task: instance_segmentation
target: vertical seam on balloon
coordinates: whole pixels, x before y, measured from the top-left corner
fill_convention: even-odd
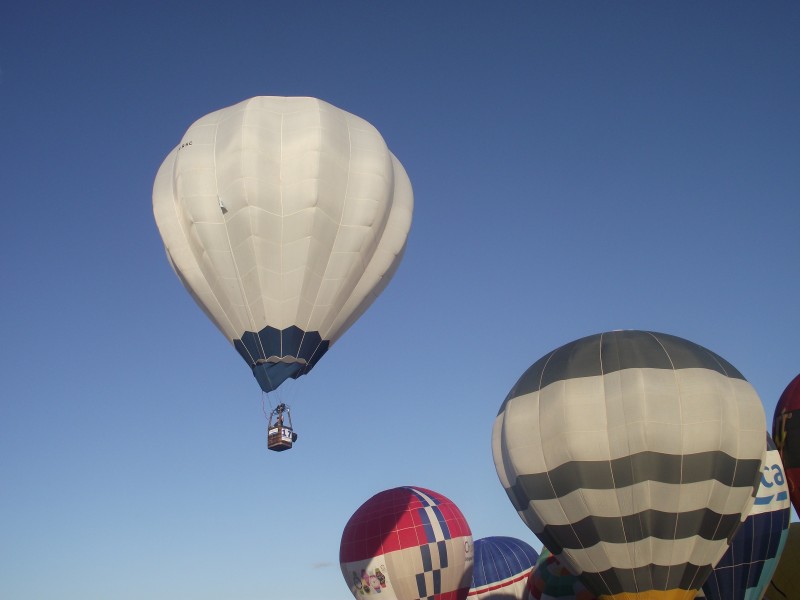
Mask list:
[[[419,537],[418,531],[419,527],[414,518],[412,517],[411,521],[413,525],[413,529],[416,540],[417,547],[422,545],[423,541]],[[417,499],[412,493],[412,499],[408,501],[406,508],[411,515],[415,514],[411,510],[410,504]],[[411,561],[409,553],[407,556],[405,552],[403,556],[407,563]],[[406,489],[412,492],[416,489],[410,486],[406,488]],[[416,572],[412,563],[409,572]],[[427,581],[426,584],[427,587]]]
[[[613,463],[611,448],[611,444],[609,439],[607,406],[605,389],[606,383],[603,359],[603,347],[604,333],[600,333],[598,343],[598,356],[600,368],[600,381],[602,386],[603,398],[603,403],[606,408],[606,435],[608,447],[608,464],[612,485],[612,489],[617,499],[617,504],[619,509],[619,498],[616,492],[616,484],[612,467]],[[615,568],[612,563],[605,547],[607,542],[598,535],[602,549],[603,554],[608,560],[611,569]],[[591,517],[592,512],[585,497],[581,489],[581,497],[587,512]],[[611,591],[610,586],[605,579],[596,566],[595,569],[609,592]],[[623,526],[623,534],[627,542],[627,536]],[[634,582],[636,583],[634,570]],[[621,516],[619,521],[623,522]]]
[[[681,442],[680,449],[680,480],[677,487],[678,496],[678,500],[676,504],[677,508],[675,512],[675,524],[673,530],[673,534],[669,565],[667,565],[667,573],[665,582],[665,586],[668,584],[672,568],[675,562],[675,553],[677,546],[676,542],[678,525],[680,518],[679,508],[681,504],[681,498],[683,491],[683,474],[684,458],[683,435],[683,407],[682,403],[683,399],[680,384],[672,358],[664,345],[653,332],[647,332],[663,350],[671,367],[672,377],[677,390],[679,417],[679,433]],[[697,542],[697,538],[695,538],[695,546]]]
[[[217,179],[216,164],[216,154],[215,150],[216,138],[220,120],[219,122],[220,117],[218,117],[214,125],[214,139],[211,145],[212,171],[214,173],[215,181],[215,187],[217,191],[217,197],[219,200],[219,191]],[[223,217],[223,225],[224,223],[224,215]],[[226,229],[226,236],[227,234],[227,226]],[[230,318],[228,317],[228,318],[230,322]]]
[[[175,175],[177,168],[177,164],[178,154],[176,153],[175,159],[173,165],[172,189],[173,203],[173,209],[175,212],[176,220],[186,242],[188,248],[197,263],[197,267],[201,274],[205,277],[203,270],[200,263],[194,255],[191,244],[189,242],[189,238],[181,220],[179,217],[182,212],[179,208],[178,195],[174,185],[175,183]],[[220,309],[222,314],[228,322],[231,330],[236,332],[236,328],[227,312],[220,301],[214,289],[208,284],[208,288]]]
[[[552,490],[554,498],[558,501],[558,505],[561,510],[565,522],[569,524],[575,538],[579,543],[582,550],[587,550],[575,531],[574,524],[567,515],[561,502],[561,497],[557,495],[550,476],[550,469],[543,449],[540,433],[539,437],[540,449],[545,465],[547,478]],[[539,377],[539,384],[537,394],[537,400],[538,420],[541,428],[541,406],[542,384],[544,378],[544,374],[550,361],[558,350],[551,353],[541,371]],[[578,490],[587,513],[589,513],[585,497],[582,490]],[[597,573],[599,570],[591,557],[587,553],[586,555]],[[546,524],[537,511],[535,511],[538,520],[546,527]],[[560,382],[565,394],[566,380]],[[608,585],[600,574],[601,579],[608,589]],[[570,452],[570,461],[571,463],[572,457]],[[562,413],[562,423],[564,422]],[[577,564],[575,566],[579,568]],[[581,571],[585,570],[581,568]]]
[[[313,302],[305,323],[301,329],[302,333],[300,342],[298,349],[302,348],[306,335],[311,326],[311,321],[314,316],[316,304],[321,289],[324,282],[324,276],[327,269],[327,262],[326,267],[321,276],[320,282]],[[312,351],[308,355],[303,371],[305,374],[315,363],[314,358],[320,348],[324,345],[325,339],[318,330],[319,337],[319,341]],[[323,146],[322,133],[322,102],[317,99],[317,111],[319,131],[319,164],[321,167]],[[346,186],[345,197],[349,188],[349,170],[348,172],[348,181]],[[331,251],[328,255],[328,261],[329,263],[333,248],[331,246]],[[318,184],[321,188],[321,178],[318,178]],[[338,233],[334,238],[334,246]],[[319,207],[315,206],[315,212]],[[349,135],[349,124],[348,126],[348,137]],[[319,194],[320,189],[316,190]]]
[[[730,391],[729,397],[734,397],[737,414],[737,422],[741,425],[741,416],[739,413],[739,406],[738,395],[734,387],[734,383],[731,378],[727,373],[724,365],[713,352],[706,350],[706,352],[719,367],[722,372],[725,385]],[[735,464],[732,481],[729,487],[725,504],[726,510],[733,488],[733,484],[735,480],[738,467],[740,453],[738,444],[739,436],[737,436],[737,452],[734,458]],[[722,514],[714,531],[715,537],[722,520]],[[720,445],[722,440],[722,436],[720,431]],[[722,427],[722,423],[720,419],[720,427]],[[721,445],[718,450],[722,451]],[[766,456],[766,449],[764,456]]]
[[[284,155],[283,157],[285,109],[281,111],[280,127],[279,148],[280,153],[279,158],[278,187],[280,210],[280,233],[279,240],[277,245],[279,254],[279,291],[277,295],[278,299],[281,322],[281,333],[285,324],[283,320],[284,278],[284,224],[285,220],[283,171],[284,167]],[[283,338],[282,333],[280,337],[281,349],[281,354],[283,354],[282,348]]]
[[[752,561],[744,566],[747,576],[745,580],[751,583],[751,579],[750,577],[754,562],[760,562],[762,571],[766,562],[766,557],[762,557],[759,561]],[[750,555],[751,557],[755,556],[755,521],[751,521],[750,525],[753,531],[753,533],[750,538]],[[767,543],[766,547],[768,551],[770,549],[772,537],[772,513],[769,514],[769,525],[767,533]],[[756,586],[759,584],[760,575],[755,582]],[[745,521],[748,519],[749,515],[745,517]],[[759,478],[759,488],[760,486],[760,476]],[[744,523],[741,527],[745,527]],[[761,471],[763,473],[763,466]],[[747,589],[750,589],[749,585]]]
[[[633,461],[628,430],[628,423],[625,411],[625,404],[623,396],[622,363],[620,359],[619,342],[614,344],[617,356],[617,363],[621,367],[614,373],[609,373],[608,375],[617,377],[619,382],[619,399],[620,407],[623,417],[622,421],[625,427],[624,433],[632,484],[630,488],[632,515],[637,515],[634,501],[636,481],[634,477]],[[634,567],[632,572],[636,593],[640,592],[640,587],[635,568],[636,562],[636,543],[630,544],[625,526],[624,515],[620,509],[620,522],[626,546],[630,548],[628,553],[629,559]],[[615,458],[612,454],[610,440],[611,436],[609,430],[609,466],[612,477],[612,484],[614,488],[618,506],[621,510],[620,498],[611,466]],[[602,371],[602,334],[601,336],[600,352],[601,356],[601,373]],[[602,378],[604,389],[607,376],[603,373]],[[637,513],[641,527],[641,513]],[[612,336],[617,337],[618,333],[612,332]]]
[[[244,197],[247,205],[250,237],[253,243],[252,249],[255,278],[258,283],[257,288],[259,295],[258,299],[261,303],[264,314],[264,325],[268,322],[262,294],[261,275],[256,254],[257,250],[255,246],[256,237],[255,232],[256,229],[253,221],[255,210],[259,210],[257,204],[251,204],[247,186],[245,185],[244,168],[243,164],[244,160],[244,151],[240,155],[240,176],[242,177]],[[259,332],[258,327],[253,316],[248,303],[247,309],[262,353],[266,359],[267,357]],[[244,129],[245,125],[244,121],[247,114],[247,110],[257,99],[251,98],[247,103],[243,111],[242,124],[240,131],[242,148],[244,144]],[[260,154],[260,147],[256,149],[256,157]],[[269,381],[269,375],[265,372],[265,375]]]
[[[380,233],[375,235],[375,248],[369,259],[363,262],[363,271],[351,290],[351,295],[331,319],[325,333],[325,338],[331,338],[331,331],[346,331],[355,321],[354,316],[361,316],[381,292],[375,293],[374,288],[366,292],[362,299],[351,309],[353,313],[341,320],[339,327],[335,326],[353,294],[364,279],[377,256],[377,251],[384,235],[387,235],[387,229],[396,207],[395,198],[395,168],[393,156],[387,147],[388,160],[391,165],[392,184],[389,188],[389,206],[383,228]],[[391,272],[394,265],[394,259],[377,280],[377,286],[381,285],[382,279]],[[405,245],[405,241],[400,251],[395,256],[402,255]],[[367,306],[361,311],[357,310],[366,302]],[[370,296],[374,296],[370,302],[366,301]],[[388,280],[384,285],[388,285]]]
[[[739,396],[734,387],[734,383],[731,377],[727,376],[723,367],[721,366],[726,387],[729,388],[730,395],[734,400],[735,409],[737,413],[737,422],[739,426],[739,433],[741,430],[742,418],[740,412]],[[742,436],[738,435],[736,441],[737,446],[736,449],[735,464],[731,482],[728,488],[725,505],[727,511],[730,498],[733,491],[740,460],[741,450],[739,442]],[[715,539],[724,515],[720,515],[720,518],[715,529],[714,534]],[[740,513],[740,523],[747,519],[745,514]],[[763,459],[766,455],[766,440],[765,442],[765,451],[762,457],[762,468],[764,463]],[[751,498],[750,502],[750,506],[747,510],[748,513],[755,498]],[[760,477],[758,481],[760,485]]]
[[[539,452],[542,457],[542,461],[544,465],[544,472],[551,489],[554,499],[560,500],[557,495],[550,476],[550,470],[541,439],[541,407],[542,385],[543,376],[549,362],[557,351],[553,351],[549,355],[539,374],[539,383],[536,395],[537,423],[538,421],[540,431],[538,436]],[[542,533],[546,528],[546,524],[530,500],[528,500],[527,506],[523,511],[531,510],[542,527]],[[519,475],[515,464],[509,464],[514,476],[513,488],[517,486],[519,479]],[[510,421],[505,414],[502,426],[504,430]],[[559,506],[566,522],[567,519],[559,500]],[[513,463],[510,451],[509,448],[509,463]],[[510,403],[506,405],[506,412],[510,407]],[[507,471],[506,475],[510,482]]]
[[[264,359],[268,358],[266,350],[263,345],[263,341],[260,335],[260,331],[250,310],[250,306],[244,291],[243,283],[234,258],[234,262],[237,272],[237,278],[240,282],[243,292],[243,299],[246,305],[246,309],[253,328],[254,334]],[[240,142],[243,147],[243,142],[244,120],[247,113],[245,112],[256,99],[252,98],[247,101],[243,112],[242,121],[242,125],[240,129]],[[258,262],[254,260],[256,273],[256,277],[259,283],[258,288],[260,292],[261,289],[260,280],[260,274],[258,270]],[[240,155],[240,175],[243,175],[244,171],[243,163],[244,151]],[[247,194],[247,188],[243,184],[244,193],[248,208],[251,208],[250,200]],[[250,232],[252,238],[254,230],[252,219],[252,211],[248,211],[250,214]],[[264,375],[270,383],[270,387],[273,387],[268,371],[264,369]],[[254,246],[252,252],[255,254],[256,250]],[[266,324],[266,309],[265,312],[265,326]],[[270,399],[270,406],[272,409],[272,404]],[[261,300],[263,304],[263,298]]]
[[[482,560],[480,564],[481,570],[482,580],[485,584],[488,580],[486,573],[486,562]],[[475,552],[474,560],[473,565],[477,562],[477,552]],[[475,546],[472,547],[475,549]]]
[[[645,381],[645,373],[643,369],[638,369],[642,398],[643,400],[642,405],[643,411],[642,420],[644,431],[645,441],[644,448],[649,450],[650,446],[648,431],[649,416],[648,405]],[[652,480],[645,481],[646,488],[647,500],[644,505],[653,508],[652,496],[653,492],[653,484]],[[655,549],[655,539],[651,534],[648,538],[649,554],[653,558]],[[650,580],[652,585],[652,574]],[[640,523],[641,525],[641,516]]]
[[[512,577],[514,572],[508,559],[504,554],[500,556],[504,565],[505,565],[506,571],[502,574],[498,572],[499,581]]]
[[[550,486],[554,498],[558,500],[565,522],[570,523],[564,510],[551,479],[550,474],[550,468],[548,464],[547,455],[545,454],[541,438],[541,412],[542,383],[547,366],[557,351],[552,351],[548,357],[540,372],[538,390],[536,391],[537,413],[537,420],[539,424],[540,432],[537,440],[540,446],[539,450],[542,457],[548,482]],[[531,504],[530,499],[527,506],[532,509],[537,518],[546,529],[546,525],[537,511]],[[515,486],[519,477],[516,467],[512,467],[514,472],[515,480]],[[504,418],[504,428],[508,419]]]
[[[347,180],[345,186],[344,198],[337,228],[337,232],[333,240],[332,246],[322,273],[322,280],[317,290],[310,314],[303,329],[304,331],[310,327],[311,320],[315,315],[315,308],[331,259],[342,225],[343,218],[347,207],[350,184],[352,165],[352,139],[350,127],[350,123],[347,116],[343,115],[342,118],[346,127],[348,136],[348,157]],[[320,341],[310,356],[313,358],[317,351],[325,341],[320,334]],[[317,100],[318,105],[321,125],[321,101]],[[321,136],[320,134],[320,154],[322,149]]]
[[[252,314],[242,280],[240,272],[232,245],[226,219],[223,213],[222,224],[226,234],[226,238],[230,252],[230,258],[233,265],[240,294],[248,318],[264,357],[267,358],[261,339]],[[215,186],[217,193],[217,197],[221,198],[217,174],[216,151],[214,150],[212,155],[213,161],[213,169],[215,180]],[[216,141],[218,133],[220,121],[215,122],[214,135],[214,142],[211,147],[216,148]],[[247,107],[252,100],[247,101],[245,108],[241,110],[244,113]]]
[[[722,363],[718,359],[714,353],[709,351],[712,357],[719,365],[726,377],[726,382],[729,388],[734,388],[735,384],[732,377],[728,376]],[[737,455],[735,459],[736,466],[734,470],[734,480],[739,465],[741,453],[738,443],[742,436],[737,437]],[[765,440],[765,448],[762,458],[762,468],[759,473],[763,472],[763,467],[765,466],[767,454],[769,450]],[[757,494],[761,479],[759,474],[754,491],[755,496]],[[737,399],[736,404],[737,413],[739,413],[739,409],[738,394],[732,394]],[[741,522],[747,519],[747,514],[743,514],[740,518]],[[729,499],[733,489],[731,486],[729,489],[728,497]],[[750,505],[750,509],[748,509],[748,514],[752,508],[753,497]],[[765,439],[770,434],[765,431]],[[739,421],[741,424],[741,415],[739,415]],[[750,385],[747,380],[743,380],[749,385]],[[717,530],[719,528],[718,524]]]
[[[724,366],[713,352],[706,350],[706,352],[719,367],[724,378],[725,384],[729,389],[733,387],[733,383],[728,375]],[[735,458],[736,466],[734,469],[733,479],[730,486],[728,488],[728,494],[724,505],[725,509],[723,510],[727,511],[728,503],[735,479],[736,467],[738,467],[738,450]],[[721,417],[720,422],[720,426],[718,451],[722,451],[723,427],[723,420]],[[719,528],[723,515],[720,515],[720,518],[715,529],[713,538],[716,538],[716,534]],[[733,393],[729,396],[737,399],[737,394]],[[738,399],[735,403],[738,411]],[[731,576],[733,576],[733,572],[731,570]],[[709,491],[709,496],[712,494]],[[723,418],[725,413],[723,411]]]
[[[283,190],[283,183],[281,180],[280,191],[281,213],[281,240],[280,244],[281,254],[281,297],[283,297],[283,225],[284,221]],[[299,356],[310,322],[310,315],[313,314],[314,306],[312,303],[309,317],[301,329],[302,333],[301,337],[297,350]],[[302,283],[300,289],[300,295],[293,320],[298,327],[300,326],[299,319],[300,307],[303,300],[302,294],[304,286]],[[317,110],[318,122],[320,133],[320,155],[319,160],[321,164],[322,145],[321,140],[321,105],[317,100]],[[283,116],[282,114],[281,127],[281,165],[283,157]],[[306,362],[303,372],[307,370],[309,364],[317,348],[312,352]],[[304,282],[309,267],[308,263],[305,264]],[[319,187],[317,191],[319,194]],[[309,244],[309,251],[311,249]]]
[[[735,479],[736,470],[738,469],[738,465],[740,453],[737,445],[736,462],[736,466],[734,469],[733,480],[731,483],[731,487],[728,488],[728,497],[726,501],[725,506],[727,507],[728,504],[727,500],[729,500],[733,488],[732,486]],[[725,382],[727,387],[732,388],[733,386],[733,382],[726,372],[723,365],[720,364],[720,368],[721,368],[725,377]],[[735,581],[735,570],[738,565],[737,565],[735,560],[732,560],[732,567],[730,570],[730,574],[731,582]],[[714,533],[713,538],[717,538],[717,532],[725,515],[720,515],[720,519],[718,521],[717,526]],[[739,530],[742,527],[747,517],[748,516],[744,514],[740,514],[740,525]],[[728,548],[732,548],[732,544],[729,542],[726,546],[725,550],[720,557],[716,559],[716,563],[723,557]],[[752,557],[753,555],[752,551],[754,540],[755,539],[751,538],[751,552],[750,556]],[[738,394],[733,393],[731,397],[737,398]],[[736,401],[737,411],[738,413],[739,400]],[[747,573],[749,574],[749,565],[747,565],[746,568]],[[715,358],[712,353],[712,357],[719,365],[719,361],[716,361],[716,356]],[[758,485],[760,485],[760,476],[759,476],[759,480]],[[745,567],[744,563],[740,566]],[[732,559],[735,558],[732,553]],[[745,581],[748,581],[748,578],[745,578]],[[739,419],[740,424],[742,419]],[[713,564],[712,566],[712,573],[713,571]],[[763,467],[763,461],[762,463],[762,469]],[[759,475],[760,475],[761,471],[759,471]],[[727,508],[725,512],[727,513]],[[731,589],[736,589],[732,587]],[[766,447],[766,441],[765,444]],[[752,509],[752,503],[751,506]]]

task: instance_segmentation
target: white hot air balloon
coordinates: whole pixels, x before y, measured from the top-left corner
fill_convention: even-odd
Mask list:
[[[301,97],[255,97],[206,115],[194,123],[161,165],[153,187],[154,215],[172,267],[190,294],[252,369],[263,391],[275,390],[284,380],[306,374],[384,289],[401,261],[412,219],[413,194],[409,178],[376,129],[364,120],[318,99]]]

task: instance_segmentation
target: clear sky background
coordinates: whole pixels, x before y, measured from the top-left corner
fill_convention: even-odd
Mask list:
[[[476,538],[507,534],[541,547],[513,510],[495,475],[490,446],[491,424],[507,392],[529,365],[552,349],[580,337],[613,329],[649,329],[685,337],[726,357],[749,379],[763,400],[769,422],[781,391],[800,370],[798,264],[800,260],[800,4],[793,2],[42,2],[6,3],[0,11],[0,259],[2,266],[0,373],[0,598],[7,600],[345,600],[351,596],[337,566],[340,535],[351,514],[375,492],[401,485],[427,486],[450,497],[462,510]],[[155,171],[194,119],[256,95],[314,95],[372,122],[407,169],[415,191],[415,215],[405,260],[386,292],[313,370],[278,396],[289,403],[300,439],[291,453],[267,453],[261,393],[246,364],[193,303],[170,269],[152,216],[151,193]]]

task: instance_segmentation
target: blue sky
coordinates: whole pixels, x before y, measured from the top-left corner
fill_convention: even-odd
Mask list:
[[[491,423],[506,393],[528,366],[545,353],[576,338],[616,328],[650,329],[685,337],[723,355],[752,382],[770,418],[779,394],[800,369],[798,285],[800,193],[800,6],[794,2],[644,2],[410,2],[31,2],[0,9],[0,171],[5,209],[0,228],[3,283],[0,364],[0,598],[12,600],[347,599],[350,595],[337,566],[340,534],[351,513],[375,492],[402,484],[439,490],[460,506],[477,538],[507,534],[540,546],[512,509],[495,475],[490,448]],[[408,172],[415,190],[415,215],[405,260],[388,290],[312,371],[280,394],[291,405],[300,440],[288,454],[267,453],[261,393],[247,366],[192,302],[169,268],[152,216],[151,189],[157,168],[191,123],[204,114],[255,95],[317,96],[375,124]]]

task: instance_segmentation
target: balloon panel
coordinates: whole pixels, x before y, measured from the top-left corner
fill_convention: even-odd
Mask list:
[[[800,515],[800,374],[787,387],[782,394],[775,409],[773,424],[773,437],[781,455],[788,482],[791,500],[796,510]]]
[[[531,600],[595,600],[596,596],[581,582],[580,578],[563,565],[550,551],[544,547],[528,580],[526,599]]]
[[[413,195],[407,174],[375,128],[362,119],[314,98],[256,97],[207,115],[193,124],[159,169],[153,189],[154,214],[172,266],[195,300],[252,368],[265,391],[271,391],[287,377],[296,377],[310,370],[324,353],[368,307],[390,280],[401,259],[411,222]]]
[[[777,567],[764,597],[767,600],[800,600],[800,554],[800,523],[795,522],[790,525],[785,546]]]
[[[713,352],[681,338],[652,332],[626,331],[590,336],[561,347],[536,362],[514,386],[501,407],[493,432],[493,449],[498,475],[515,507],[530,529],[598,595],[649,593],[653,590],[673,590],[679,597],[699,588],[727,547],[727,542],[750,508],[763,459],[765,418],[759,397],[738,370]]]
[[[363,504],[352,516],[345,527],[340,547],[340,563],[343,575],[356,599],[371,593],[382,593],[381,598],[403,600],[431,597],[440,600],[464,600],[468,594],[473,566],[473,547],[470,529],[460,510],[449,499],[433,491],[416,487],[402,487],[380,492]],[[376,581],[380,589],[375,588]]]
[[[523,600],[528,577],[538,557],[536,551],[524,541],[509,537],[495,536],[475,540],[474,545],[474,565],[468,598],[478,600]]]
[[[775,570],[786,540],[791,513],[788,491],[781,461],[771,436],[767,434],[767,453],[755,502],[744,522],[734,536],[728,549],[714,568],[703,588],[706,597],[716,600],[748,600],[762,596]]]

